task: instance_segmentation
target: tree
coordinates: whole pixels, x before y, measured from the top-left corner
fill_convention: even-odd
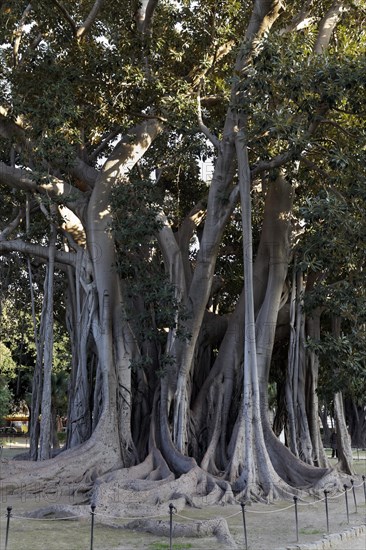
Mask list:
[[[0,125],[3,142],[0,184],[12,194],[3,205],[5,222],[0,235],[1,257],[34,258],[45,265],[42,318],[35,334],[38,352],[33,397],[42,411],[39,462],[26,467],[44,483],[84,481],[86,490],[94,489],[94,500],[108,507],[112,489],[126,491],[132,485],[144,491],[145,501],[168,498],[183,492],[191,500],[203,493],[215,500],[238,498],[268,498],[337,480],[326,464],[285,447],[274,434],[268,418],[268,382],[280,319],[289,300],[288,267],[296,245],[295,221],[302,195],[319,190],[314,173],[327,175],[323,185],[342,186],[351,171],[340,152],[342,134],[352,125],[353,160],[356,164],[364,134],[359,119],[362,102],[362,80],[365,70],[357,15],[363,8],[341,2],[295,3],[285,11],[279,0],[187,2],[152,1],[129,3],[129,10],[97,1],[86,15],[84,4],[71,2],[29,5],[24,12],[19,1],[3,9],[3,90]],[[73,354],[69,391],[67,449],[50,462],[50,434],[54,284],[56,276],[65,286],[66,323]],[[241,255],[243,259],[242,289],[221,280]],[[214,167],[211,182],[199,181],[198,159],[211,157]],[[29,481],[20,462],[8,465],[7,480]],[[305,387],[295,394],[288,392],[288,405],[296,409]],[[29,258],[26,262],[31,292],[39,291],[34,284]],[[239,232],[243,251],[238,254],[232,237]],[[299,434],[296,418],[289,415],[290,427]],[[320,436],[315,425],[312,434],[320,446]],[[118,503],[121,511],[128,506],[127,497]],[[336,181],[340,166],[346,175]],[[299,364],[289,358],[289,370]],[[310,395],[315,402],[316,383]],[[309,427],[301,432],[309,439]]]

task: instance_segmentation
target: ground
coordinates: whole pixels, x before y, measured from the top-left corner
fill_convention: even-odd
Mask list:
[[[9,529],[7,550],[84,550],[91,546],[91,518],[89,506],[85,507],[85,517],[80,520],[70,519],[57,519],[53,516],[41,520],[23,516],[41,507],[52,506],[56,509],[58,504],[78,504],[78,497],[67,497],[60,495],[48,495],[41,492],[32,496],[21,493],[17,495],[2,495],[1,504],[1,548],[5,548],[6,524],[7,507],[12,507]],[[248,550],[279,550],[320,541],[327,532],[327,525],[325,500],[316,500],[312,498],[298,499],[298,521],[299,543],[296,542],[295,508],[293,499],[289,494],[289,499],[278,501],[274,504],[254,504],[245,506],[245,518]],[[224,518],[227,523],[230,539],[223,542],[214,537],[184,538],[173,535],[172,549],[189,550],[213,550],[221,548],[245,548],[242,508],[238,505],[212,506],[203,499],[201,508],[186,507],[183,511],[173,515],[173,534],[178,530],[181,523],[203,521],[200,525],[200,531],[204,532],[204,520],[211,520],[215,518]],[[161,550],[170,548],[169,527],[169,510],[168,505],[166,516],[157,518],[165,530],[166,536],[159,536],[146,532],[120,528],[127,522],[118,518],[104,516],[96,511],[93,540],[93,550]],[[329,533],[343,533],[365,524],[365,495],[362,476],[366,475],[366,452],[355,451],[354,457],[357,475],[353,477],[355,490],[356,508],[352,489],[348,490],[349,524],[347,518],[345,494],[329,495],[328,500]],[[365,548],[366,528],[362,534],[343,541],[333,541],[331,548],[335,550],[353,550]],[[1,461],[8,460],[20,450],[20,442],[4,440]],[[343,482],[351,486],[350,478],[344,478]],[[146,525],[148,518],[136,518]],[[150,516],[154,516],[153,508]]]

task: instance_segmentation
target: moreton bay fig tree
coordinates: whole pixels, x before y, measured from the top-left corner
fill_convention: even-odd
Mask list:
[[[338,485],[337,474],[330,467],[321,442],[318,412],[318,383],[322,361],[320,338],[330,327],[326,299],[338,281],[351,281],[361,297],[365,271],[354,272],[364,204],[365,133],[362,118],[365,65],[364,4],[356,1],[285,2],[278,0],[177,2],[168,0],[72,2],[68,0],[28,3],[17,0],[1,4],[0,183],[4,199],[1,205],[0,260],[5,266],[10,256],[29,286],[29,312],[33,313],[36,343],[29,458],[7,463],[1,471],[5,487],[16,487],[85,492],[89,500],[115,514],[136,515],[136,506],[165,510],[168,499],[179,509],[187,503],[235,502],[241,499],[270,499]],[[51,431],[54,309],[68,337],[72,360],[69,374],[66,445],[54,453]],[[317,242],[312,227],[329,227],[329,216],[316,210],[318,196],[329,196],[336,213],[346,203],[345,216],[352,226],[353,253],[331,261],[335,271],[329,273],[326,258],[331,252]],[[364,310],[349,307],[350,314],[339,331],[353,332],[365,326]],[[337,226],[328,234],[329,246],[345,247],[344,228]],[[276,426],[273,430],[273,403],[268,388],[277,388]],[[44,278],[43,287],[33,275],[40,265]],[[335,380],[332,396],[342,391]],[[286,445],[277,436],[283,428]]]

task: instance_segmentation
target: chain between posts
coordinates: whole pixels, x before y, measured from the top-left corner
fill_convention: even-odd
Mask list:
[[[298,500],[303,500],[293,495],[294,504],[279,510],[274,510],[265,512],[254,510],[246,510],[244,501],[240,503],[242,514],[244,531],[245,545],[245,550],[248,550],[248,538],[246,520],[246,512],[257,513],[261,514],[276,513],[284,511],[294,506],[295,512],[296,542],[299,542]],[[357,505],[355,488],[363,486],[366,505],[366,476],[362,474],[362,483],[355,485],[354,480],[351,478],[351,488],[344,484],[343,487],[344,491],[347,517],[347,522],[349,525],[349,512],[348,491],[352,490],[355,507],[357,512]],[[34,518],[22,516],[19,517],[12,514],[12,506],[7,507],[5,542],[4,550],[8,548],[10,525],[10,518],[20,519],[25,520],[25,519],[42,521],[46,518]],[[90,512],[91,518],[90,550],[93,550],[94,540],[94,528],[96,512],[95,513],[96,506],[92,503]],[[329,497],[330,491],[324,489],[324,499],[319,499],[317,502],[325,501],[327,532],[328,535],[330,531],[329,520]],[[169,506],[170,522],[170,550],[172,550],[173,522],[173,510],[179,516],[174,505],[170,502]],[[63,518],[47,518],[47,520],[74,519],[69,517]],[[226,517],[230,518],[240,514],[240,511]],[[195,521],[191,518],[182,515],[181,517]],[[314,505],[314,503],[305,503],[302,505]],[[150,517],[161,517],[161,515],[154,515]],[[121,518],[130,520],[132,518]],[[116,518],[121,519],[118,515]],[[341,497],[342,493],[338,496]],[[109,517],[107,514],[103,514]]]

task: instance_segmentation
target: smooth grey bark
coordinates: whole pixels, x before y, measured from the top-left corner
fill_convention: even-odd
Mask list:
[[[54,271],[55,257],[56,235],[56,230],[53,219],[50,220],[49,258],[48,258],[45,294],[44,298],[46,306],[44,318],[45,327],[44,332],[43,374],[43,379],[41,409],[40,434],[38,457],[39,461],[49,459],[51,454],[52,430],[52,393],[51,380],[53,360],[53,332],[54,322],[53,318],[54,312],[53,302],[54,284]]]
[[[185,327],[191,336],[190,340],[183,345],[177,342],[175,355],[179,366],[178,371],[174,378],[176,382],[172,387],[163,389],[169,393],[166,397],[166,401],[169,407],[174,395],[174,424],[175,428],[173,439],[177,449],[181,452],[186,452],[187,447],[189,416],[189,394],[187,386],[189,377],[194,364],[194,354],[206,306],[210,297],[216,259],[222,234],[237,195],[238,189],[232,190],[232,180],[235,169],[235,128],[237,121],[230,106],[227,113],[223,129],[223,137],[220,144],[208,198],[206,218],[197,259],[197,263],[188,293],[187,304],[191,317],[189,321],[185,323]],[[235,74],[242,74],[250,58],[250,51],[256,47],[257,42],[271,27],[278,16],[281,6],[281,2],[274,0],[256,0],[243,43],[236,59],[235,68]],[[236,82],[231,89],[231,103],[237,106],[239,99]],[[228,200],[222,199],[229,196]]]
[[[342,471],[350,475],[354,475],[353,462],[353,457],[351,445],[351,439],[348,432],[345,417],[344,406],[342,392],[338,391],[334,396],[333,400],[334,406],[334,414],[336,434],[338,461],[337,468]],[[341,317],[332,315],[332,334],[338,339],[341,335]]]
[[[337,392],[334,396],[334,409],[336,433],[338,461],[337,468],[341,471],[349,475],[354,475],[355,471],[353,467],[353,455],[351,445],[351,439],[347,429],[344,411],[344,408],[342,392]]]
[[[319,411],[319,401],[317,391],[318,386],[319,364],[319,360],[314,351],[307,349],[306,354],[308,363],[307,368],[306,401],[306,408],[310,434],[312,444],[314,465],[322,467],[329,467],[329,462],[327,458],[321,437]],[[319,307],[313,314],[308,316],[307,321],[307,333],[310,338],[320,341],[320,319],[321,311]]]
[[[337,0],[332,3],[332,5],[324,16],[320,23],[318,31],[317,38],[314,48],[315,53],[322,54],[328,47],[333,32],[337,24],[340,19],[342,13],[345,9],[345,3],[341,0]]]

